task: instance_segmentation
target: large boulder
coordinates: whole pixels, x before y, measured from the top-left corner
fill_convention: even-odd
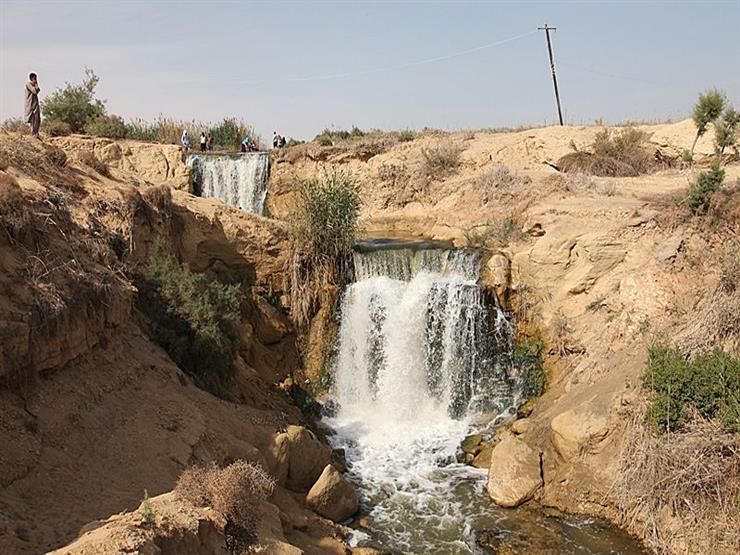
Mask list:
[[[496,504],[505,507],[516,507],[532,498],[537,491],[543,484],[540,468],[540,453],[534,450],[521,440],[512,434],[506,434],[491,452],[491,462],[489,470],[487,487],[489,495]]]
[[[311,431],[303,427],[290,425],[285,432],[277,435],[274,439],[272,449],[275,475],[279,483],[294,491],[307,491],[317,480],[331,460],[332,450],[329,446],[321,443]]]
[[[353,516],[359,509],[359,498],[354,489],[332,465],[327,465],[319,478],[307,494],[306,501],[308,506],[320,515],[335,522],[340,522]]]
[[[551,437],[553,445],[560,456],[567,460],[574,458],[588,451],[598,450],[598,444],[604,440],[609,432],[607,417],[588,411],[580,411],[568,410],[554,417],[551,423]]]

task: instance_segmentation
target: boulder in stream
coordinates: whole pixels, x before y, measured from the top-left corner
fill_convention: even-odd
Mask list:
[[[359,498],[353,487],[330,463],[324,469],[321,475],[308,493],[306,499],[307,505],[317,513],[335,522],[340,522],[351,517],[359,510]]]
[[[491,462],[489,470],[487,489],[490,497],[497,504],[504,507],[516,507],[532,498],[537,491],[543,484],[540,468],[540,454],[525,443],[512,434],[506,434],[491,452]]]

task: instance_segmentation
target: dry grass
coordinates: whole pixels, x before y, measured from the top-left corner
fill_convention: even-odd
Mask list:
[[[696,353],[709,350],[718,345],[725,345],[728,350],[737,352],[740,348],[740,239],[734,238],[724,244],[716,254],[713,262],[719,272],[715,284],[705,290],[699,301],[686,329],[675,340],[684,354],[692,356]]]
[[[645,144],[649,135],[632,127],[619,132],[613,132],[609,129],[605,129],[596,135],[590,151],[575,151],[560,158],[557,163],[558,168],[564,173],[584,173],[590,175],[620,177],[631,177],[641,175],[652,171],[656,166],[655,156],[647,151]]]
[[[621,524],[644,539],[656,551],[662,553],[737,553],[740,548],[740,473],[740,436],[722,432],[718,427],[694,414],[686,432],[655,436],[644,425],[644,406],[635,415],[620,458],[620,470],[612,490],[619,508]]]
[[[527,176],[522,176],[511,171],[508,167],[502,165],[498,165],[486,169],[475,178],[474,187],[483,194],[483,201],[487,203],[495,192],[502,191],[510,192],[531,183],[531,179]]]
[[[261,517],[261,503],[272,494],[275,484],[274,480],[261,467],[239,460],[224,468],[220,469],[214,465],[207,467],[192,467],[183,471],[175,488],[176,494],[182,499],[196,506],[209,506],[226,518],[225,533],[229,550],[233,553],[242,553],[257,540],[257,530]]]
[[[24,240],[31,230],[32,216],[27,203],[23,196],[22,190],[13,176],[6,173],[0,172],[0,224],[5,230],[10,240],[14,242]]]
[[[172,199],[172,193],[170,187],[166,185],[161,185],[157,186],[152,186],[144,189],[142,196],[147,202],[156,208],[159,212],[167,214],[171,213],[173,204]]]
[[[421,149],[423,159],[421,171],[423,175],[431,179],[441,179],[457,172],[460,165],[460,160],[462,152],[462,148],[450,140],[445,140],[437,145]]]
[[[514,213],[498,220],[490,221],[487,225],[469,230],[464,233],[468,246],[482,248],[486,248],[494,246],[499,247],[505,246],[513,242],[521,241],[529,237],[522,231],[523,223],[522,214]]]

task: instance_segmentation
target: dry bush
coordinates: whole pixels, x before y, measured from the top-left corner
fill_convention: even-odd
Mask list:
[[[513,242],[520,241],[529,237],[523,231],[522,216],[518,213],[514,213],[496,221],[490,221],[486,226],[481,229],[474,229],[469,230],[464,233],[468,246],[475,247],[505,246]]]
[[[0,223],[12,241],[18,241],[23,240],[25,235],[29,232],[32,221],[32,215],[30,212],[28,204],[23,196],[22,190],[13,176],[6,173],[0,173]]]
[[[526,176],[521,176],[513,172],[507,167],[502,165],[498,165],[487,169],[477,176],[474,182],[475,187],[479,190],[486,191],[492,191],[506,189],[510,189],[531,183],[531,179]]]
[[[634,128],[628,128],[620,132],[613,132],[609,129],[605,129],[597,134],[591,147],[591,151],[576,151],[565,155],[558,160],[557,165],[560,171],[567,173],[577,172],[598,176],[631,177],[641,175],[652,171],[656,165],[654,155],[647,151],[645,145],[649,135]]]
[[[620,523],[630,531],[644,538],[648,545],[659,553],[691,553],[737,553],[740,548],[740,462],[740,435],[724,433],[718,428],[695,413],[684,432],[656,436],[643,424],[645,407],[641,407],[634,416],[619,460],[620,468],[612,490],[620,515]]]
[[[10,118],[5,120],[2,124],[1,128],[5,131],[22,134],[23,135],[30,135],[31,131],[30,126],[21,119],[19,118]]]
[[[404,164],[382,163],[378,169],[377,174],[378,179],[382,181],[390,184],[395,187],[405,185],[408,181],[410,177],[409,173]]]
[[[552,340],[554,344],[555,354],[562,357],[574,354],[579,354],[584,352],[583,347],[574,342],[572,338],[573,330],[570,319],[565,316],[562,312],[558,311],[553,317],[549,327]]]
[[[228,548],[233,553],[242,553],[257,540],[257,531],[261,517],[261,502],[268,498],[274,490],[275,482],[263,469],[258,466],[239,460],[224,468],[220,469],[214,465],[206,467],[193,467],[184,471],[179,478],[175,491],[180,498],[196,506],[210,506],[226,519],[225,532]]]
[[[166,185],[161,185],[157,186],[152,186],[145,189],[142,194],[143,198],[152,205],[159,211],[163,213],[170,213],[172,209],[172,190]]]
[[[714,262],[719,272],[716,283],[704,291],[686,329],[677,338],[677,343],[685,355],[692,356],[696,353],[706,351],[718,345],[725,345],[729,350],[740,351],[740,239],[734,238],[725,243],[717,253]]]
[[[445,140],[437,145],[422,149],[421,153],[423,158],[422,169],[422,174],[431,179],[441,179],[457,172],[461,161],[462,148],[454,143],[450,140]]]
[[[84,150],[79,153],[78,158],[80,162],[97,172],[97,173],[106,177],[110,177],[110,172],[108,166],[95,156],[93,152],[89,150]]]
[[[44,125],[44,131],[49,135],[53,137],[67,136],[71,134],[72,130],[69,124],[65,122],[59,120],[51,121]]]

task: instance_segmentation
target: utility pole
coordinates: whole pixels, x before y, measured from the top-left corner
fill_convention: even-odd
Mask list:
[[[560,126],[564,125],[557,82],[555,65],[551,43],[550,32],[556,30],[556,27],[551,27],[546,24],[544,26],[537,29],[545,31],[547,42],[548,51],[556,100]]]

